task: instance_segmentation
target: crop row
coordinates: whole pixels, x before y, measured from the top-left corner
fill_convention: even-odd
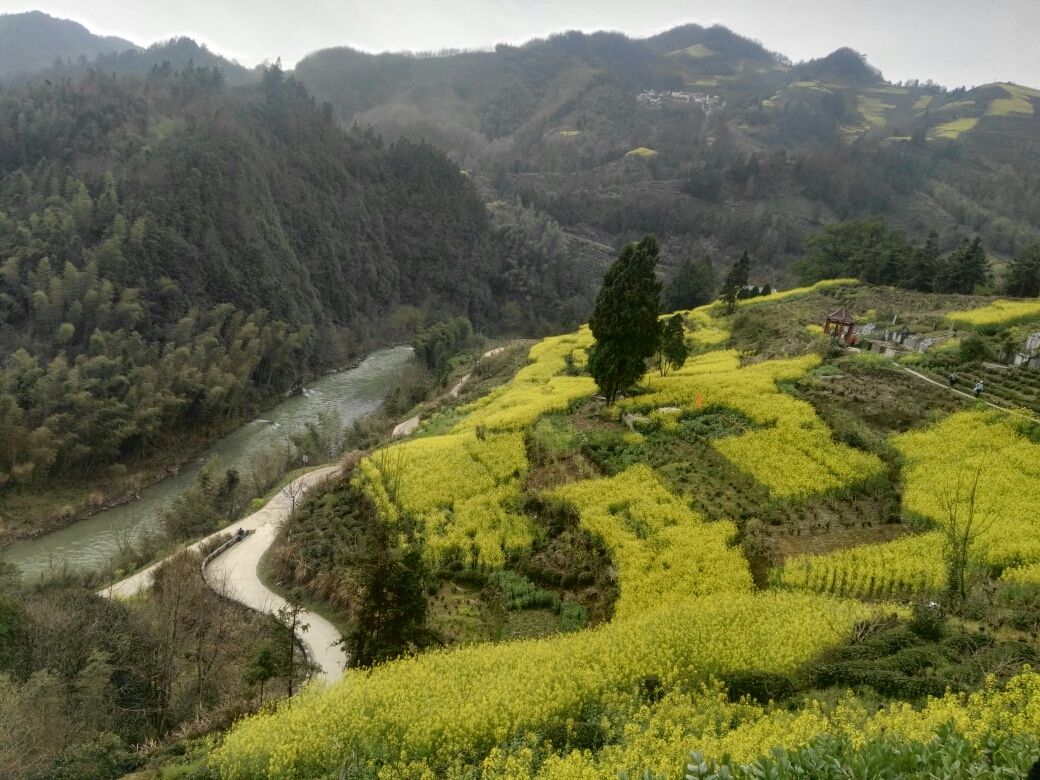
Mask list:
[[[931,533],[920,536],[908,537],[884,544],[864,545],[823,555],[805,555],[789,560],[781,571],[781,582],[786,586],[853,597],[893,597],[907,594],[934,592],[942,587],[944,580],[941,534]]]
[[[1040,447],[1019,434],[1005,416],[998,412],[961,412],[926,429],[896,436],[892,442],[904,457],[904,507],[939,529],[932,533],[878,545],[868,545],[825,555],[804,556],[788,561],[781,576],[784,585],[845,595],[872,596],[935,591],[944,584],[943,553],[947,530],[955,524],[972,537],[972,557],[998,568],[1009,569],[1008,578],[1026,581],[1040,576],[1040,537],[1036,512],[1040,504]],[[971,530],[965,531],[970,518]]]

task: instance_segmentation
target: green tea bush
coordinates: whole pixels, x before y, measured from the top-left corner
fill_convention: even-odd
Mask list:
[[[589,618],[588,612],[586,608],[577,602],[567,602],[562,604],[560,612],[561,618],[561,631],[565,633],[582,630],[587,627]]]

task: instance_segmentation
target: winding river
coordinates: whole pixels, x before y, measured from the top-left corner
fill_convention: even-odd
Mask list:
[[[36,576],[65,567],[76,570],[88,570],[106,565],[118,550],[121,539],[143,535],[157,528],[161,511],[192,484],[203,463],[213,456],[219,456],[223,466],[243,468],[252,454],[285,439],[288,432],[316,419],[322,411],[336,411],[346,425],[379,407],[401,368],[413,353],[409,346],[377,351],[364,360],[357,368],[327,376],[306,386],[302,394],[291,397],[219,441],[178,474],[142,490],[139,498],[128,504],[103,511],[58,531],[13,544],[0,553],[4,560],[17,566],[25,576]]]

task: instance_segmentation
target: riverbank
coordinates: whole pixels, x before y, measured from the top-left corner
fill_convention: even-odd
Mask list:
[[[19,567],[27,576],[44,575],[54,568],[60,573],[67,566],[80,572],[111,568],[127,568],[126,564],[147,560],[167,545],[158,537],[189,538],[207,529],[215,530],[217,520],[234,518],[286,471],[306,465],[308,448],[311,466],[328,460],[330,454],[323,451],[338,435],[330,424],[349,426],[380,407],[412,353],[410,349],[390,349],[371,354],[357,369],[331,374],[308,385],[302,392],[287,398],[260,417],[253,418],[185,463],[177,475],[139,491],[139,498],[117,508],[101,511],[46,535],[8,545],[2,552],[3,559]],[[220,512],[235,510],[204,527],[194,518],[208,514],[209,499],[194,510],[186,506],[178,510],[183,516],[170,518],[175,525],[167,529],[162,518],[182,495],[216,490],[227,479],[229,488],[210,497],[221,504]],[[306,438],[302,455],[290,441],[290,434],[312,432],[319,438]],[[204,489],[197,480],[205,463],[213,464]],[[330,437],[327,444],[319,441],[322,436]]]
[[[294,394],[274,394],[248,413],[224,420],[217,425],[185,435],[172,434],[168,439],[151,448],[149,453],[123,463],[111,473],[96,474],[88,477],[52,479],[43,487],[33,485],[12,487],[0,495],[0,554],[11,545],[60,531],[106,511],[130,505],[146,490],[181,473],[221,440],[273,410]],[[342,368],[333,368],[307,382],[312,384],[328,377],[355,370],[376,353],[396,347],[377,348]],[[293,388],[297,395],[306,385]]]

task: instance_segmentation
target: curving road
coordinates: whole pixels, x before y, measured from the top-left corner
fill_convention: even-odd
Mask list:
[[[250,533],[208,562],[203,572],[209,586],[225,597],[261,612],[274,614],[286,604],[285,600],[264,586],[256,573],[259,561],[276,538],[279,527],[292,511],[291,488],[282,490],[261,509],[244,519],[192,545],[188,549],[197,551],[218,536],[239,534],[239,530]],[[340,678],[345,671],[347,659],[340,643],[341,635],[331,623],[313,612],[303,610],[300,615],[300,624],[309,626],[307,631],[298,633],[298,638],[305,647],[309,660],[321,667],[315,677],[331,682]],[[159,562],[99,592],[106,597],[130,598],[149,588]],[[297,487],[297,502],[305,491],[338,471],[338,466],[330,466],[303,475],[291,484]]]
[[[243,533],[245,537],[208,561],[203,572],[208,585],[221,595],[260,612],[275,614],[287,604],[285,600],[264,586],[257,574],[258,564],[275,539],[280,525],[292,513],[292,495],[295,491],[297,503],[305,491],[338,471],[338,466],[329,466],[303,475],[281,491],[261,509],[240,521],[189,546],[187,550],[200,551],[218,537]],[[298,632],[298,638],[306,650],[309,659],[321,669],[314,676],[332,683],[344,674],[347,661],[339,633],[331,623],[315,613],[305,610],[300,613],[300,624],[309,626],[305,632]],[[151,588],[155,570],[162,565],[161,561],[98,592],[102,596],[112,598],[131,598]],[[393,434],[394,438],[412,433],[420,421],[417,416],[398,425]],[[470,375],[466,375],[449,393],[456,398]],[[490,358],[505,350],[504,346],[487,351],[482,357]]]

